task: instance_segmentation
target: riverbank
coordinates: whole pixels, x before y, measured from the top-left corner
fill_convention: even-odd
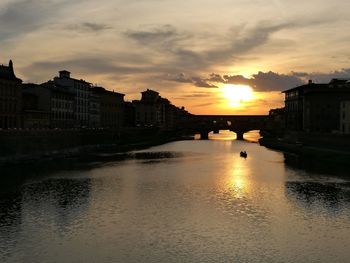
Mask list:
[[[30,134],[16,134],[16,138],[9,138],[2,148],[0,156],[0,167],[9,166],[48,162],[71,159],[91,159],[102,158],[103,154],[108,155],[108,154],[125,152],[133,150],[141,149],[162,144],[173,141],[193,139],[191,137],[182,135],[175,132],[168,132],[152,128],[148,129],[130,129],[117,132],[115,131],[61,131],[42,134],[37,132],[34,136]]]
[[[318,145],[306,144],[303,142],[292,142],[278,138],[261,138],[259,141],[260,145],[272,149],[277,150],[296,155],[301,166],[303,166],[303,163],[312,162],[316,161],[319,162],[330,163],[333,165],[339,165],[344,166],[349,164],[350,160],[350,151],[346,150],[346,148],[341,149],[337,149],[333,147],[329,147],[323,144]]]
[[[147,133],[139,134],[139,132],[124,133],[122,137],[112,143],[106,144],[85,145],[58,150],[39,152],[28,154],[0,156],[0,192],[14,191],[23,184],[23,182],[31,178],[36,179],[56,171],[69,170],[69,171],[80,170],[89,170],[98,167],[107,163],[135,158],[133,150],[147,149],[147,148],[164,144],[169,142],[185,140],[193,140],[193,136],[186,136],[172,132],[165,132],[147,129]]]

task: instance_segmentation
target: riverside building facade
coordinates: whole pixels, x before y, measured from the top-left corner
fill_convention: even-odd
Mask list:
[[[98,108],[99,114],[99,127],[105,128],[120,129],[124,124],[124,94],[112,91],[107,90],[102,87],[94,86],[96,87],[92,87],[92,95],[95,99],[95,103]]]
[[[91,88],[91,83],[85,81],[80,79],[71,78],[69,71],[63,70],[59,72],[59,76],[53,79],[53,83],[58,86],[68,88],[68,90],[74,94],[74,107],[75,127],[89,127],[89,122],[90,108],[89,110],[90,102],[89,104]]]
[[[13,67],[13,63],[10,59],[8,66],[0,65],[0,129],[21,128],[21,102],[22,96],[21,92],[22,80],[16,77]]]
[[[339,133],[342,131],[341,114],[341,105],[342,101],[350,100],[350,81],[346,80],[333,79],[329,84],[316,84],[311,81],[308,84],[284,91],[285,95],[285,107],[286,129],[292,131],[298,131],[318,133]]]

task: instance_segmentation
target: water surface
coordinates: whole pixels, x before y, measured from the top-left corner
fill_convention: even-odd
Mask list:
[[[49,172],[38,169],[24,171],[33,175],[17,188],[2,192],[0,196],[0,262],[241,262],[350,262],[350,182],[346,176],[337,176],[320,173],[311,173],[286,165],[283,153],[270,150],[253,143],[232,140],[228,134],[210,136],[214,140],[202,141],[185,141],[175,142],[132,153],[114,161],[83,164],[75,168],[62,166],[62,171]],[[248,152],[248,159],[240,158],[239,153],[242,149]]]

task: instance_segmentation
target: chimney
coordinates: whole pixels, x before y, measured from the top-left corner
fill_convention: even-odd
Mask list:
[[[70,78],[70,72],[65,70],[61,70],[63,71],[59,71],[59,77],[62,78]]]
[[[310,80],[308,82],[309,86],[311,84],[313,84],[313,82],[314,81]]]

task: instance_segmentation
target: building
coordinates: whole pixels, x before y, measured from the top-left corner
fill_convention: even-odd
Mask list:
[[[280,136],[284,133],[286,121],[285,120],[285,108],[275,108],[277,109],[272,109],[270,110],[266,127],[263,131],[267,133],[265,136]]]
[[[346,101],[341,101],[340,106],[340,132],[343,134],[350,134],[350,100]]]
[[[148,89],[142,93],[141,100],[134,100],[132,103],[135,109],[135,122],[136,126],[145,127],[155,127],[160,128],[164,130],[174,130],[183,119],[188,116],[188,112],[183,108],[179,108],[175,106],[167,99],[160,96],[158,92]]]
[[[93,128],[97,128],[101,127],[101,114],[100,110],[101,106],[100,94],[93,92],[93,87],[90,93],[89,104],[89,127]]]
[[[100,123],[100,127],[106,128],[119,129],[123,126],[124,120],[124,96],[126,95],[116,92],[107,90],[102,87],[92,87],[92,93],[95,99],[99,101]]]
[[[40,85],[34,84],[23,84],[23,94],[31,94],[37,96],[37,104],[36,108],[37,110],[49,112],[49,128],[60,128],[64,129],[71,128],[75,127],[76,120],[75,118],[74,111],[75,93],[73,92],[67,87],[56,84],[52,81],[50,81]]]
[[[307,84],[284,91],[285,95],[285,108],[286,128],[287,130],[298,131],[324,133],[335,133],[340,131],[340,103],[344,100],[350,100],[350,83],[344,80],[333,79],[329,84],[316,84],[311,81]]]
[[[17,128],[21,128],[21,101],[22,97],[21,90],[22,80],[16,77],[14,72],[13,65],[11,59],[8,66],[0,65],[0,129]]]
[[[46,110],[43,110],[39,108],[39,95],[34,94],[29,92],[28,93],[24,91],[22,94],[22,114],[23,128],[26,129],[41,129],[50,128],[50,111]]]
[[[64,87],[68,88],[70,92],[74,93],[74,107],[75,127],[86,127],[89,125],[90,109],[89,110],[90,104],[89,102],[91,89],[91,84],[81,79],[80,80],[76,79],[70,77],[71,72],[64,70],[59,71],[59,76],[54,78],[53,81],[54,85],[60,87]]]
[[[308,84],[299,86],[282,92],[285,94],[285,114],[286,128],[287,130],[300,131],[304,130],[305,122],[304,117],[305,111],[304,113],[305,107],[305,93],[309,90],[317,90],[323,87],[327,87],[327,84],[318,84],[314,83],[310,80]]]
[[[137,126],[148,127],[163,127],[165,122],[165,105],[170,102],[160,97],[158,92],[148,89],[140,94],[142,94],[141,100],[134,100],[133,103],[135,105],[136,123]]]
[[[124,122],[123,126],[126,127],[133,127],[136,125],[135,118],[136,113],[135,109],[135,105],[131,102],[124,102]]]

